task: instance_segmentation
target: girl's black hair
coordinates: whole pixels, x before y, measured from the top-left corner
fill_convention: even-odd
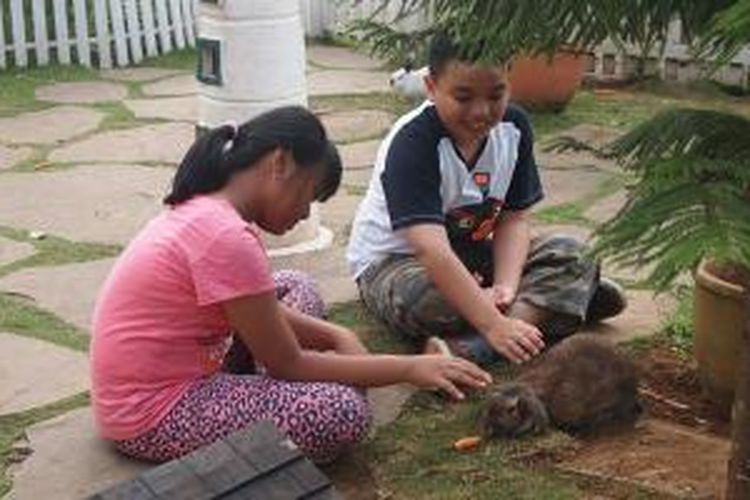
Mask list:
[[[277,148],[290,152],[297,166],[304,169],[318,167],[323,169],[316,195],[319,201],[324,201],[332,196],[338,188],[341,177],[341,161],[334,145],[327,139],[325,131],[320,121],[313,113],[301,106],[284,106],[261,114],[238,127],[224,125],[207,131],[194,142],[182,161],[174,177],[171,191],[164,199],[164,203],[173,206],[188,200],[197,195],[211,193],[223,188],[234,173],[253,167],[263,156]]]

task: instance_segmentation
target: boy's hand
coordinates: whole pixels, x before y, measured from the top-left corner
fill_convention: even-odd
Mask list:
[[[533,357],[539,354],[544,347],[543,335],[536,327],[519,319],[509,318],[507,321],[502,323],[500,327],[493,330],[486,335],[488,341],[496,351],[515,363],[520,363],[528,361]]]
[[[500,284],[496,284],[484,289],[485,292],[489,297],[492,302],[501,312],[505,313],[514,301],[516,296],[516,289],[510,286]]]
[[[423,355],[415,356],[406,375],[406,381],[420,388],[427,389],[439,389],[458,400],[464,399],[466,395],[457,387],[461,386],[476,389],[482,389],[492,382],[492,376],[467,360],[455,357],[449,357],[440,354],[436,355]]]

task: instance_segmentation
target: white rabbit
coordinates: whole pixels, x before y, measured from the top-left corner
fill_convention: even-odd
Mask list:
[[[426,99],[426,87],[424,79],[428,74],[429,70],[427,66],[414,70],[409,63],[392,73],[390,79],[390,85],[395,91],[411,99]]]

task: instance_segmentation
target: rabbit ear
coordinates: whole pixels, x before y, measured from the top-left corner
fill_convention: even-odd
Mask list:
[[[403,67],[407,72],[411,72],[413,68],[413,63],[411,60],[407,60],[403,66]]]

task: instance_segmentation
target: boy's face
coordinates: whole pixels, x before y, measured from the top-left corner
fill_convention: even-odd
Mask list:
[[[461,144],[471,144],[486,137],[490,129],[500,122],[507,107],[509,91],[507,70],[504,65],[490,66],[451,60],[437,77],[427,76],[426,81],[428,96],[435,105],[441,120],[455,141]]]

